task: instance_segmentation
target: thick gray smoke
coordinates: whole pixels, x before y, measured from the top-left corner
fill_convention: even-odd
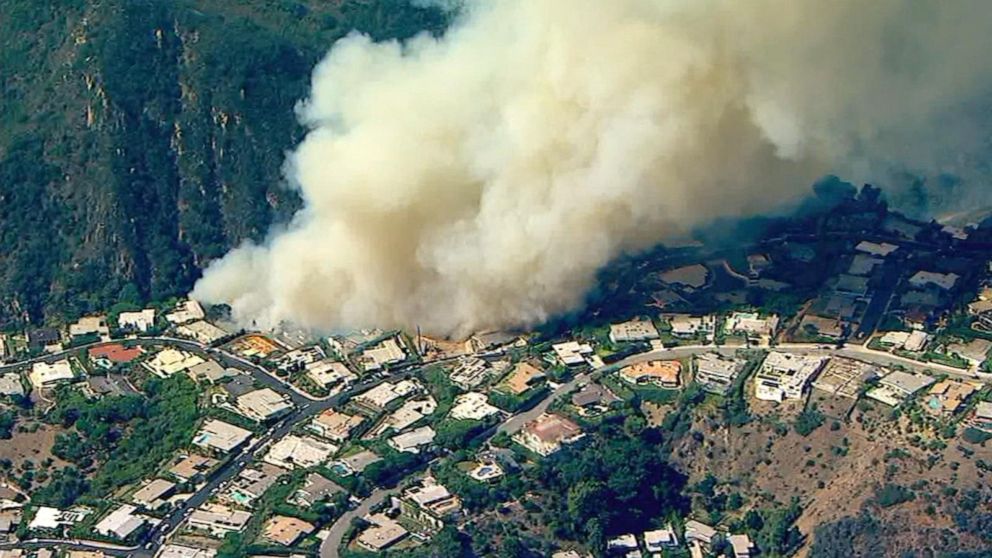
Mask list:
[[[818,176],[830,171],[854,180],[880,178],[894,167],[935,173],[950,170],[987,141],[987,129],[961,116],[992,90],[992,3],[985,0],[918,1],[910,0],[482,0],[466,3],[458,22],[440,40],[422,36],[404,44],[375,42],[356,34],[338,42],[314,72],[311,97],[300,106],[299,117],[312,130],[288,161],[288,180],[299,188],[306,205],[287,229],[274,233],[264,245],[241,246],[209,267],[192,295],[202,301],[231,304],[236,318],[270,326],[286,320],[315,328],[415,326],[440,334],[533,324],[579,304],[597,269],[622,252],[642,249],[719,216],[754,214],[795,201]]]

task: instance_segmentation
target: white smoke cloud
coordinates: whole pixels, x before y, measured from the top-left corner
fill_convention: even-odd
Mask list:
[[[533,324],[579,305],[598,268],[623,252],[643,249],[715,217],[758,213],[796,200],[816,178],[829,171],[860,179],[876,178],[895,165],[930,170],[945,169],[981,138],[940,127],[958,108],[990,91],[992,3],[982,1],[820,0],[489,0],[467,3],[458,22],[440,39],[422,36],[401,44],[352,35],[338,42],[314,71],[312,92],[298,114],[311,131],[288,160],[288,179],[299,188],[306,205],[286,230],[274,234],[263,246],[243,245],[209,267],[192,295],[203,301],[230,304],[237,319],[267,327],[285,320],[314,328],[419,326],[439,334]]]

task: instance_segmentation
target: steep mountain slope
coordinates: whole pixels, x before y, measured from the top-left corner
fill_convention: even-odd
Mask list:
[[[273,222],[284,221],[300,203],[296,193],[283,187],[281,173],[284,155],[303,135],[293,113],[294,104],[306,95],[311,69],[333,41],[356,29],[378,39],[407,37],[423,30],[438,31],[447,23],[440,12],[412,7],[404,0],[177,0],[68,0],[52,3],[29,0],[1,0],[0,5],[0,172],[0,324],[63,319],[125,299],[160,299],[188,291],[204,263],[247,238],[259,239]]]

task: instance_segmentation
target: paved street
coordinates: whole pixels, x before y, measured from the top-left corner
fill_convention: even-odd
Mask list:
[[[320,558],[339,558],[339,550],[345,534],[353,519],[361,518],[367,515],[371,509],[383,502],[389,497],[398,493],[401,489],[397,486],[389,489],[377,488],[355,508],[346,512],[336,520],[329,529],[326,537],[319,547]]]

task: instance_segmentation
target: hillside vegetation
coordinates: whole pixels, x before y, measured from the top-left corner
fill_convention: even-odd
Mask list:
[[[3,101],[0,105],[0,325],[63,320],[120,300],[157,300],[187,292],[205,263],[246,239],[261,239],[271,223],[286,220],[299,205],[298,196],[281,182],[284,153],[303,137],[292,108],[306,94],[312,67],[335,41],[356,29],[378,39],[405,38],[422,31],[440,32],[446,22],[443,13],[411,7],[406,0],[63,0],[59,2],[4,0],[0,20],[0,79]]]

